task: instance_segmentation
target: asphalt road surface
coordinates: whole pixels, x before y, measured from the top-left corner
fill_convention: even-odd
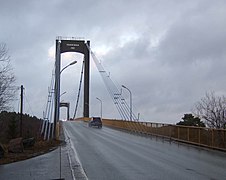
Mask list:
[[[138,180],[154,180],[161,179],[184,180],[188,179],[197,180],[218,180],[226,179],[226,153],[212,150],[206,150],[190,146],[167,142],[160,139],[153,138],[136,135],[105,127],[101,129],[90,127],[85,122],[64,122],[65,131],[76,151],[78,157],[86,175],[91,180]]]

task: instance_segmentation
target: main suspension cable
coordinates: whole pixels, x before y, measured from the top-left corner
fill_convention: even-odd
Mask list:
[[[110,75],[107,74],[100,62],[95,55],[87,44],[87,46],[90,50],[92,58],[94,61],[99,72],[100,73],[105,85],[106,85],[108,91],[122,119],[130,119],[130,108],[124,97],[122,95],[121,91],[117,87],[113,81],[111,80]],[[133,112],[132,115],[132,120],[137,120],[136,116]]]
[[[84,60],[83,60],[81,73],[79,85],[79,91],[78,91],[76,103],[75,110],[74,114],[73,119],[75,119],[77,112],[79,102],[81,89],[83,77],[84,65]]]

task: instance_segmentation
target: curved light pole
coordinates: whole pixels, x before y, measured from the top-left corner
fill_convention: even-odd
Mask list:
[[[76,59],[75,61],[73,61],[67,65],[63,68],[62,69],[60,72],[60,76],[61,74],[64,70],[70,66],[71,66],[77,63]],[[59,99],[59,103],[60,103],[60,97],[66,93],[67,92],[62,92],[64,93],[60,94]],[[60,104],[59,104],[59,108],[60,108]],[[60,93],[60,88],[59,91]],[[59,111],[60,111],[60,110],[59,109]]]
[[[65,94],[66,94],[66,91],[61,94],[60,93],[60,97]]]
[[[63,68],[60,72],[60,74],[68,67],[77,63],[77,61],[74,61],[72,62]]]
[[[72,62],[67,65],[60,71],[60,76],[61,74],[64,70],[70,66],[71,66],[77,63],[76,59],[75,61]],[[60,97],[66,93],[66,91],[64,92],[63,93],[59,95],[59,103],[60,103]],[[59,88],[59,93],[60,91],[60,86]],[[59,85],[60,85],[60,84],[59,83]],[[60,107],[59,106],[59,108],[60,108]],[[58,109],[58,111],[59,111],[59,110]],[[59,104],[59,105],[60,105],[60,104]]]
[[[55,76],[55,89],[54,87],[55,95],[55,107],[54,122],[54,126],[53,130],[54,138],[57,139],[57,122],[59,121],[60,109],[60,76],[63,71],[68,67],[77,63],[77,61],[74,61],[69,64],[66,66],[61,70],[60,69],[60,44],[59,42],[57,46],[56,59]]]
[[[122,85],[122,87],[128,90],[130,94],[130,119],[132,122],[132,93],[131,92],[126,86]]]
[[[102,118],[102,100],[97,97],[95,98],[100,101],[101,105],[101,120]]]

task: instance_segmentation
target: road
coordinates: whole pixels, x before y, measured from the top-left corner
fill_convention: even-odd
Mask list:
[[[68,180],[73,180],[72,170],[68,157],[68,147],[66,146],[62,146],[60,150],[60,147],[55,150],[39,156],[29,159],[8,164],[2,165],[0,165],[0,180],[43,180],[60,179],[60,177],[64,178]],[[60,151],[62,152],[61,155],[61,168],[60,165]]]
[[[145,180],[170,179],[174,180],[177,179],[182,180],[191,179],[204,180],[209,179],[213,180],[220,179],[218,180],[226,179],[226,153],[212,150],[203,150],[187,145],[180,145],[176,143],[172,143],[158,139],[136,135],[105,127],[101,129],[88,127],[87,123],[81,122],[65,122],[64,125],[67,136],[69,136],[72,144],[76,150],[77,155],[89,180],[99,180],[103,179],[114,180],[134,180],[140,179]]]

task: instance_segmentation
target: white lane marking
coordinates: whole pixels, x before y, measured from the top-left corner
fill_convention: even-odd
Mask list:
[[[75,162],[73,163],[78,165],[76,166],[81,174],[82,175],[82,179],[80,175],[80,177],[81,179],[88,180],[88,177],[87,177],[85,172],[80,161],[76,150],[75,147],[74,143],[72,142],[69,136],[69,134],[68,130],[64,127],[64,132],[66,133],[66,137],[68,137],[69,141],[70,147],[73,151],[74,153],[74,157],[73,155]],[[73,180],[75,180],[76,179],[74,173],[75,175],[75,172],[72,166],[73,166],[72,163],[70,153],[68,153],[70,161],[70,166],[73,176]]]
[[[69,152],[67,152],[67,154],[69,161],[71,172],[73,179],[73,180],[77,180],[75,178],[74,171],[72,167],[72,163]]]

